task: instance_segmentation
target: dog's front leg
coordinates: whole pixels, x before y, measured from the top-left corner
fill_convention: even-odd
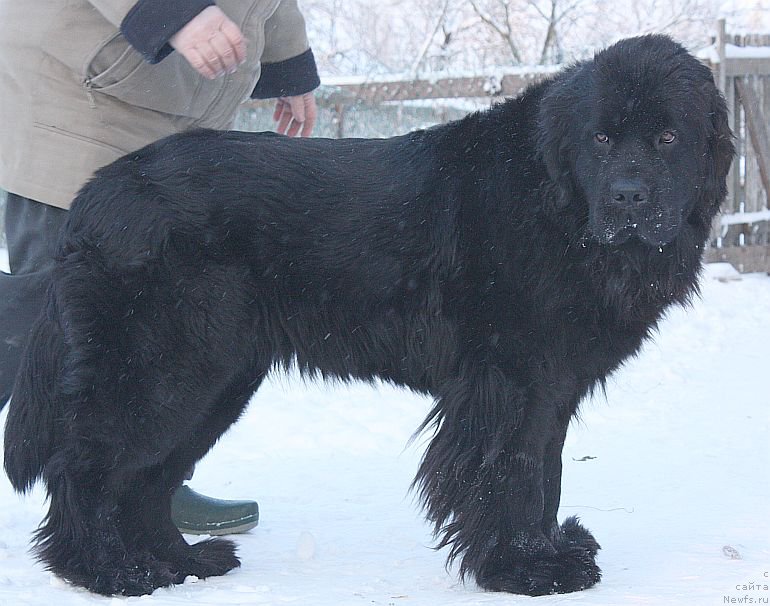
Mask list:
[[[521,387],[499,370],[492,369],[468,374],[444,389],[430,418],[435,423],[436,431],[424,457],[416,479],[430,519],[441,537],[440,546],[450,546],[450,560],[461,557],[461,576],[473,576],[482,588],[532,595],[571,592],[589,587],[599,581],[600,573],[594,561],[598,546],[592,536],[572,518],[559,529],[554,522],[560,494],[561,452],[570,416],[569,403],[547,399],[533,386]]]

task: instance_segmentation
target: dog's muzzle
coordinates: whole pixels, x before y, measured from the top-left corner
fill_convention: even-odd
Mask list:
[[[606,244],[621,244],[634,237],[651,246],[660,246],[670,243],[678,233],[682,220],[679,211],[666,208],[641,179],[617,179],[611,183],[608,194],[591,206],[589,226],[593,236],[599,241]]]

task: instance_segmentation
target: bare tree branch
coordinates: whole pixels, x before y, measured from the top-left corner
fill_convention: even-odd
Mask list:
[[[551,8],[550,15],[547,17],[548,25],[544,42],[540,58],[540,64],[545,64],[550,46],[554,45],[557,38],[556,25],[557,21],[556,16],[556,10],[557,0],[551,0]]]
[[[451,0],[443,0],[443,5],[440,13],[431,32],[426,38],[411,67],[410,72],[412,78],[417,78],[421,64],[422,64],[435,37],[439,30],[444,25]]]
[[[500,28],[493,18],[483,12],[478,6],[477,1],[471,0],[469,3],[482,22],[499,34],[507,44],[513,57],[517,63],[522,63],[521,55],[518,48],[513,40],[510,29],[510,24],[508,18],[508,3],[504,2],[506,17],[506,31]]]

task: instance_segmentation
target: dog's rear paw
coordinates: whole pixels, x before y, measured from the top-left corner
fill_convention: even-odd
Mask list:
[[[220,539],[210,539],[188,546],[177,554],[166,552],[160,557],[148,554],[126,554],[121,560],[103,559],[97,563],[90,562],[88,566],[82,565],[74,567],[68,562],[68,566],[58,566],[55,561],[47,566],[50,570],[73,584],[103,595],[139,596],[153,593],[156,589],[182,583],[188,575],[202,578],[222,575],[241,565],[235,554],[235,546],[231,541]]]
[[[477,576],[477,584],[488,591],[498,591],[535,596],[560,593],[569,593],[589,588],[601,580],[601,571],[594,559],[600,547],[590,532],[581,526],[576,518],[570,518],[562,525],[560,538],[554,546],[555,550],[546,549],[522,558],[519,554],[506,563],[506,558],[495,558],[493,566],[485,565]]]
[[[240,566],[240,562],[235,554],[236,548],[233,542],[223,539],[207,539],[194,544],[188,547],[181,558],[175,562],[175,566],[180,576],[195,576],[202,579],[213,576],[220,576]]]
[[[180,581],[178,575],[170,569],[168,564],[157,560],[148,555],[138,559],[132,563],[122,562],[120,567],[107,565],[102,566],[97,573],[89,572],[85,574],[80,571],[57,571],[60,575],[70,582],[96,593],[108,596],[116,595],[131,596],[138,596],[150,594],[156,589],[163,587],[168,587]]]

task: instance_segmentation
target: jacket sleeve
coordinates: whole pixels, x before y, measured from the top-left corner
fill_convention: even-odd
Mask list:
[[[90,0],[91,4],[119,29],[128,42],[150,63],[157,63],[173,51],[172,47],[168,44],[169,39],[205,8],[216,3],[212,0]]]
[[[297,0],[283,0],[265,25],[265,45],[261,58],[261,76],[252,94],[252,98],[270,98],[299,95],[314,90],[320,83],[314,56],[309,46],[305,26],[305,21],[297,5]]]

